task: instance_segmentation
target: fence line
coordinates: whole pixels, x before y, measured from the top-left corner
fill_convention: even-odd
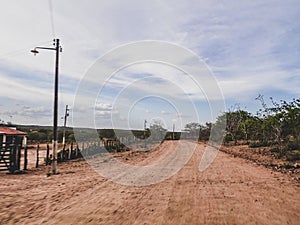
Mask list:
[[[25,171],[31,168],[37,168],[42,165],[51,165],[53,157],[51,153],[51,149],[49,144],[39,144],[33,149],[26,145],[23,149],[20,145],[7,145],[6,146],[4,142],[0,147],[0,164],[0,168],[2,171],[7,170],[11,173],[16,173],[21,171],[21,170]],[[118,151],[122,150],[122,146],[119,140],[104,139],[100,141],[95,142],[91,142],[71,143],[62,147],[62,149],[58,151],[58,155],[57,159],[59,163],[65,161],[93,155],[107,151]]]

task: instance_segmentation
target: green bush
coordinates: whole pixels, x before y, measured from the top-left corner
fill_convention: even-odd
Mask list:
[[[264,147],[271,146],[271,143],[269,142],[264,141],[262,142],[253,142],[249,144],[249,147],[252,148]]]
[[[286,146],[286,150],[300,150],[300,143],[297,141],[291,141],[289,142],[288,142]]]
[[[224,142],[227,143],[231,141],[233,141],[232,136],[227,134],[226,134],[224,138]]]
[[[296,152],[287,152],[286,157],[287,160],[290,161],[295,161],[300,160],[300,152],[298,151]]]
[[[280,151],[281,150],[277,147],[270,149],[270,152],[275,153],[279,153]]]

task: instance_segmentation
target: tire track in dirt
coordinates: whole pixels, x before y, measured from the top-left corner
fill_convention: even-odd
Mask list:
[[[4,224],[134,224],[252,224],[297,224],[300,219],[300,198],[299,185],[284,174],[278,173],[252,163],[243,159],[235,158],[220,151],[217,157],[207,170],[199,173],[198,166],[205,148],[205,144],[199,144],[193,156],[178,173],[162,182],[142,187],[120,185],[100,176],[83,161],[60,164],[61,174],[44,179],[41,174],[29,175],[22,175],[26,180],[26,185],[16,177],[4,176],[0,188],[0,198],[5,199],[5,204],[0,205],[0,220]],[[177,142],[167,141],[156,151],[145,153],[140,161],[138,157],[130,159],[133,164],[146,165],[156,162],[170,154]],[[182,141],[182,148],[192,148],[196,143]],[[11,203],[17,201],[17,206]],[[10,208],[4,208],[8,204]],[[10,188],[7,192],[5,188]]]

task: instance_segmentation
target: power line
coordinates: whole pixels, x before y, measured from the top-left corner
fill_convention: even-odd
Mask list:
[[[53,39],[55,38],[55,29],[54,24],[53,11],[52,0],[48,0],[49,5],[49,9],[50,19],[52,31]]]

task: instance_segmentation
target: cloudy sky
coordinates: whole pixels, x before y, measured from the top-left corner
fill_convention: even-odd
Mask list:
[[[59,99],[60,117],[64,114],[64,108],[67,103],[72,110],[78,88],[88,72],[98,62],[100,57],[121,45],[144,40],[159,40],[182,46],[197,54],[215,77],[224,97],[226,108],[230,108],[235,104],[254,113],[259,109],[260,103],[254,99],[261,93],[267,99],[272,96],[276,100],[298,98],[300,94],[300,8],[298,0],[276,1],[204,1],[198,0],[172,1],[162,0],[144,1],[138,0],[84,1],[54,0],[50,1],[42,0],[6,1],[2,0],[0,10],[1,41],[0,46],[0,119],[6,122],[12,120],[12,123],[52,125],[54,52],[42,51],[34,57],[29,51],[36,46],[51,47],[53,38],[60,38],[63,50],[60,61],[60,95]],[[95,111],[95,123],[97,127],[108,127],[112,125],[112,118],[119,123],[126,121],[128,127],[143,128],[145,118],[149,124],[157,120],[162,121],[169,130],[174,122],[179,130],[185,123],[196,120],[203,122],[211,119],[209,111],[209,100],[204,98],[205,94],[187,77],[177,68],[157,63],[142,63],[129,66],[117,72],[104,85],[92,107]],[[196,107],[201,115],[191,113],[191,107]],[[140,96],[136,101],[132,96]]]

